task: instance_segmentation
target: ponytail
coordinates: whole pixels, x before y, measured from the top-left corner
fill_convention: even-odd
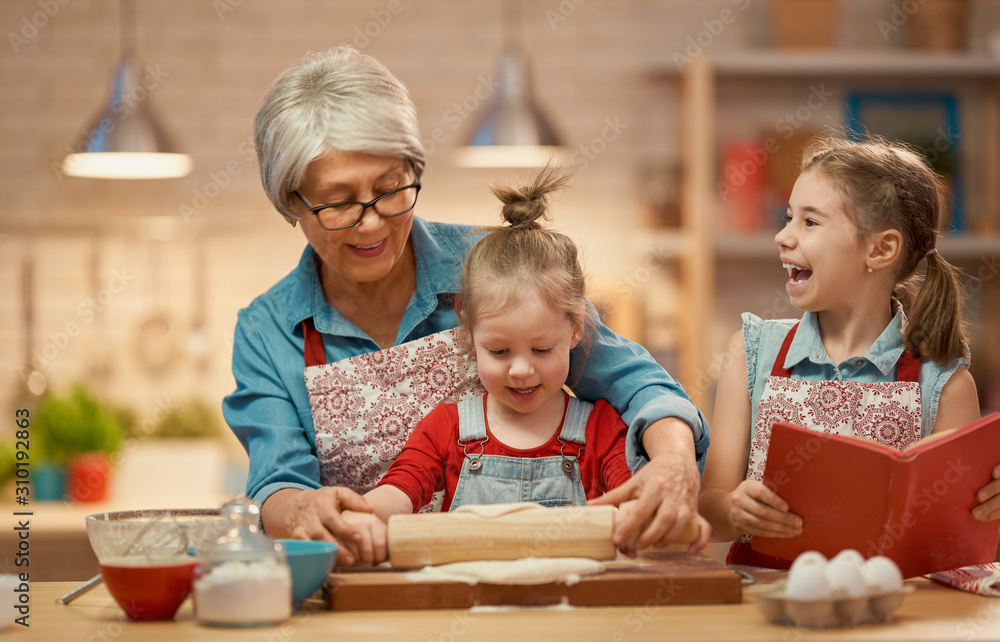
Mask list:
[[[927,268],[909,310],[903,338],[907,348],[942,364],[966,355],[968,350],[968,336],[961,303],[963,299],[958,270],[939,255],[935,248],[926,253]]]

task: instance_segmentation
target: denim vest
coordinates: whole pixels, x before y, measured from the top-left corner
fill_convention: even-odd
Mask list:
[[[482,397],[475,397],[458,402],[459,422],[459,442],[466,454],[450,509],[454,510],[464,504],[487,504],[531,502],[547,506],[584,505],[587,500],[576,456],[569,455],[529,458],[482,454],[483,446],[488,438]],[[570,396],[558,440],[564,450],[568,441],[579,445],[581,454],[586,438],[586,426],[593,404]]]

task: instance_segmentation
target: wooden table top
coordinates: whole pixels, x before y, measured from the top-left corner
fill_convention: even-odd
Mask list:
[[[172,622],[129,622],[102,585],[64,606],[54,600],[77,586],[75,582],[42,582],[31,585],[29,631],[17,625],[1,634],[5,640],[139,640],[143,642],[178,641],[252,640],[290,642],[310,640],[363,642],[367,641],[426,640],[485,642],[493,640],[516,641],[602,640],[613,641],[656,640],[757,640],[773,642],[789,640],[894,640],[903,641],[1000,639],[1000,599],[983,597],[948,588],[920,578],[906,582],[915,588],[889,624],[860,626],[852,629],[807,630],[766,623],[753,599],[764,585],[746,586],[741,604],[610,607],[440,610],[328,612],[318,598],[311,599],[292,619],[279,626],[255,629],[223,629],[201,626],[194,620],[190,600],[186,601]]]

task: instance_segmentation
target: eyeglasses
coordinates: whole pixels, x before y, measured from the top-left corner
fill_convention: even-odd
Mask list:
[[[421,185],[418,177],[414,183],[387,192],[367,202],[347,202],[313,206],[297,190],[293,192],[317,218],[320,226],[329,231],[347,229],[360,223],[367,208],[371,207],[382,218],[393,218],[408,213],[414,208]],[[411,160],[410,162],[411,169],[416,170]]]

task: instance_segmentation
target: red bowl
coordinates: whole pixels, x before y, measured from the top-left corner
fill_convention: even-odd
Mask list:
[[[101,576],[109,592],[131,620],[171,620],[190,592],[197,561],[192,558],[183,562],[146,560],[141,558],[125,559],[99,564]]]

